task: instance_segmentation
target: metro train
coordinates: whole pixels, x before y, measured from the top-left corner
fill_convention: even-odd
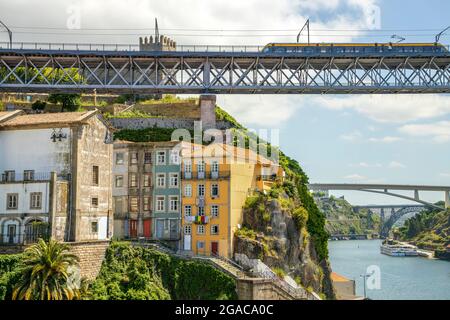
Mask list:
[[[448,48],[442,44],[438,43],[312,43],[308,44],[304,43],[268,43],[262,50],[263,53],[294,53],[317,54],[342,54],[346,53],[367,54],[381,54],[379,53],[391,54],[430,53],[434,54],[445,53],[449,53]]]

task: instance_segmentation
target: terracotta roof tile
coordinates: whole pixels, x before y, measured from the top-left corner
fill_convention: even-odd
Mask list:
[[[4,121],[0,123],[0,129],[14,128],[19,127],[35,126],[37,125],[44,126],[48,125],[49,126],[54,125],[61,126],[74,124],[81,123],[85,121],[93,115],[97,113],[95,109],[94,111],[82,112],[49,113],[41,114],[37,114],[19,115],[8,120]]]

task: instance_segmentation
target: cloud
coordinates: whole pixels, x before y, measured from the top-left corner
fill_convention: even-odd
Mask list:
[[[388,168],[396,169],[399,168],[407,168],[405,167],[407,166],[402,163],[396,161],[392,161],[388,164]]]
[[[353,142],[361,139],[362,137],[362,135],[360,131],[356,130],[355,131],[348,133],[340,135],[340,139]]]
[[[431,138],[432,141],[436,143],[445,143],[450,141],[450,121],[441,121],[437,122],[424,124],[413,124],[405,125],[399,128],[399,132],[400,132],[413,137],[418,137]]]
[[[398,137],[390,136],[386,136],[384,137],[379,138],[375,138],[373,137],[368,139],[369,142],[384,143],[392,143],[397,142],[402,140],[402,138]]]
[[[157,17],[162,34],[168,35],[180,44],[263,44],[271,42],[294,41],[300,26],[310,17],[315,30],[325,29],[329,30],[342,29],[367,29],[371,14],[365,7],[379,1],[363,1],[364,5],[358,1],[350,0],[249,0],[243,1],[205,0],[95,0],[60,1],[54,0],[41,0],[38,5],[43,8],[37,16],[34,7],[30,5],[30,0],[0,1],[0,10],[3,19],[9,26],[44,26],[60,28],[66,28],[67,20],[70,15],[67,10],[72,5],[78,5],[81,12],[81,30],[66,30],[64,35],[47,34],[38,36],[22,33],[15,33],[15,41],[37,41],[46,42],[50,41],[109,43],[137,43],[139,35],[144,36],[153,32],[142,29],[153,28],[153,18]],[[312,33],[310,41],[317,42],[335,41],[335,37],[327,31]],[[342,41],[349,41],[363,32],[352,32],[338,39]],[[93,31],[83,30],[88,28],[107,29]],[[328,14],[338,8],[340,13]],[[268,29],[277,29],[277,31],[260,32]],[[192,29],[200,29],[194,36]],[[321,19],[322,13],[326,13],[326,19]],[[65,30],[51,30],[55,33]],[[78,35],[81,33],[90,33],[90,35]]]
[[[450,178],[450,173],[439,173],[440,178],[441,177]]]
[[[382,164],[378,163],[371,164],[366,162],[360,162],[356,164],[350,164],[350,167],[354,167],[367,168],[381,168],[382,166]]]
[[[283,122],[288,120],[294,115],[296,111],[301,105],[295,102],[295,97],[287,95],[276,96],[274,95],[251,95],[217,95],[217,101],[218,105],[222,106],[240,121],[247,125],[257,125],[267,127],[277,127]]]
[[[378,122],[391,123],[399,123],[413,121],[423,119],[429,119],[450,114],[450,97],[445,95],[367,95],[351,96],[341,97],[317,97],[314,100],[314,105],[333,110],[353,110],[360,114]]]
[[[351,174],[343,177],[344,179],[353,180],[362,181],[360,180],[365,180],[368,178],[366,177],[361,175],[354,173],[356,174]]]

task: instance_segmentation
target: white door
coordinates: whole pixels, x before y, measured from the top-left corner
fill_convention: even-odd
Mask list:
[[[184,250],[186,251],[190,251],[191,249],[191,235],[189,234],[185,234],[184,237]]]

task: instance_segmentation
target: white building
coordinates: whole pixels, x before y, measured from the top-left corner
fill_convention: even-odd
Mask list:
[[[0,243],[7,244],[15,243],[20,244],[32,241],[46,233],[56,239],[67,241],[102,240],[110,238],[112,234],[112,209],[111,196],[112,146],[108,127],[102,122],[96,111],[29,115],[17,112],[0,112]]]

